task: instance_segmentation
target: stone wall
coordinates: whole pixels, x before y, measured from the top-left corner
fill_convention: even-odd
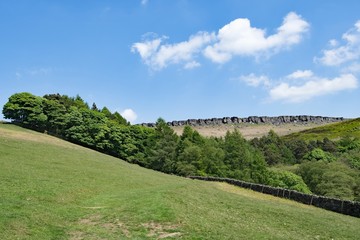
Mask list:
[[[276,117],[260,116],[251,116],[246,118],[236,117],[211,118],[207,119],[192,119],[176,121],[166,123],[170,126],[182,126],[186,125],[195,126],[205,126],[227,124],[252,123],[253,124],[270,124],[279,125],[287,123],[296,123],[300,124],[305,123],[322,123],[326,122],[327,123],[343,121],[344,119],[341,117],[329,117],[317,116],[301,115],[296,116],[280,116]],[[143,123],[142,126],[154,127],[156,123]]]
[[[193,176],[188,177],[194,179],[209,181],[225,182],[229,184],[253,190],[259,192],[272,195],[278,197],[285,198],[296,201],[301,203],[315,206],[321,208],[339,213],[356,217],[360,217],[360,202],[356,202],[345,200],[343,200],[314,195],[301,193],[296,191],[264,185],[246,182],[238,180],[226,178],[207,177]]]

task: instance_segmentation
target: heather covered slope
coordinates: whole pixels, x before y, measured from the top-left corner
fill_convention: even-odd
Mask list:
[[[309,239],[355,239],[360,233],[359,227],[360,219],[342,215],[308,206],[219,183],[211,183],[196,181],[148,170],[49,136],[10,125],[0,124],[0,206],[0,239],[172,239]]]
[[[327,138],[335,140],[346,136],[354,138],[360,138],[360,118],[356,118],[342,122],[330,124],[309,129],[290,134],[290,135],[286,136],[287,139],[297,138],[305,140],[317,140]]]

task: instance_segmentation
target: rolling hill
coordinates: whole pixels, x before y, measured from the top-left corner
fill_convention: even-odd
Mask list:
[[[353,119],[341,122],[326,125],[308,129],[293,133],[284,137],[288,139],[297,138],[305,140],[320,140],[326,138],[324,137],[334,140],[336,140],[342,137],[347,136],[351,137],[360,138],[360,118],[355,118],[357,119]]]
[[[106,155],[72,144],[50,136],[24,129],[8,124],[0,124],[0,239],[175,239],[179,238],[184,239],[354,239],[360,235],[360,219],[340,214],[239,188],[222,183],[212,183],[192,180],[145,169]]]

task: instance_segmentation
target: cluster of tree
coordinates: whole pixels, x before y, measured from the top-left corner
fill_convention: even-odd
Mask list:
[[[281,138],[274,132],[270,131],[266,137],[252,139],[251,144],[262,151],[266,161],[269,166],[273,166],[273,169],[286,169],[286,166],[292,165],[292,172],[301,177],[311,191],[315,194],[331,197],[360,201],[360,139],[345,136],[337,141],[332,141],[327,138],[320,140],[307,142],[300,139],[291,139],[285,140]]]
[[[188,176],[192,175],[226,177],[238,179],[246,181],[282,187],[307,193],[310,193],[310,191],[300,176],[288,171],[280,170],[270,170],[261,151],[253,146],[243,137],[239,131],[227,132],[224,138],[217,138],[213,137],[207,138],[203,137],[189,126],[185,126],[182,135],[178,136],[167,124],[163,119],[159,119],[156,124],[155,131],[149,138],[148,145],[148,151],[142,165],[149,168],[165,172],[184,176]]]
[[[50,134],[87,147],[115,156],[125,159],[131,162],[141,161],[144,156],[146,141],[152,129],[135,126],[130,125],[118,112],[112,113],[105,107],[99,110],[94,103],[91,108],[80,96],[73,97],[57,94],[51,94],[41,97],[33,95],[29,93],[24,92],[12,95],[7,103],[3,106],[3,114],[5,118],[10,119],[17,124],[37,131],[46,132]]]
[[[133,163],[149,168],[167,173],[185,176],[193,175],[227,177],[305,192],[360,201],[360,140],[347,137],[335,142],[328,139],[307,142],[295,139],[285,140],[272,131],[266,136],[248,141],[236,130],[228,133],[222,138],[205,138],[189,126],[185,126],[182,135],[178,136],[167,124],[162,118],[158,120],[154,129],[140,126],[130,125],[118,112],[112,113],[105,107],[99,110],[95,103],[91,107],[78,96],[74,98],[58,94],[51,94],[40,97],[27,93],[18,93],[11,96],[3,109],[4,117],[22,126],[54,135],[75,143],[112,155]],[[284,165],[292,165],[297,166],[289,170],[285,170]]]

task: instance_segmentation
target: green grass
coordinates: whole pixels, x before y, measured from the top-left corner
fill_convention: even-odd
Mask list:
[[[273,197],[221,183],[202,182],[164,174],[142,168],[108,156],[41,134],[9,125],[0,124],[0,239],[153,239],[328,239],[356,239],[360,233],[360,219]]]
[[[360,117],[355,119],[349,120],[342,122],[327,125],[313,128],[306,130],[290,134],[283,137],[286,139],[292,139],[297,138],[302,139],[306,141],[313,140],[321,140],[326,137],[330,139],[335,140],[345,136],[360,138]]]

